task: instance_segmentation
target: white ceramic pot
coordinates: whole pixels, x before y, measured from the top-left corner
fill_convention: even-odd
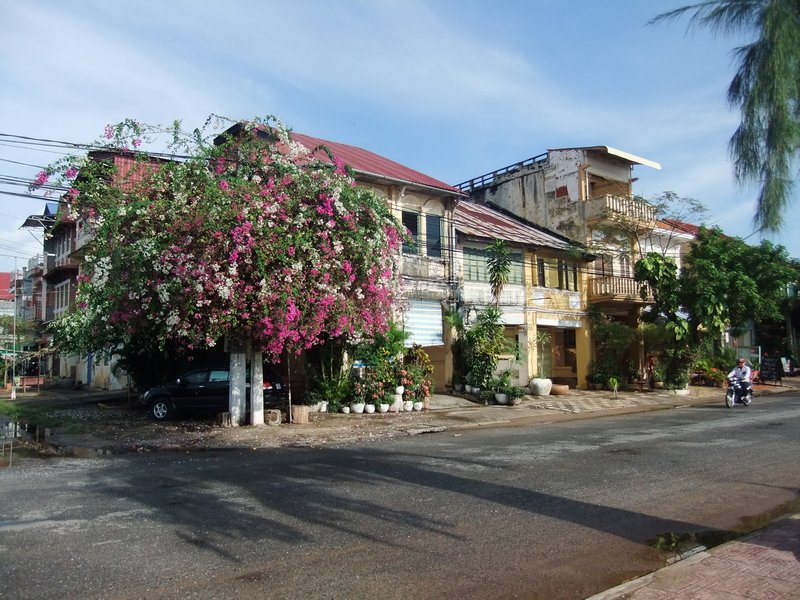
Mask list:
[[[460,393],[464,391],[464,384],[459,383],[455,383],[457,384],[454,384],[454,391]]]
[[[340,409],[343,414],[349,414],[350,412],[350,407],[348,406],[341,406]]]
[[[391,404],[385,403],[381,403],[376,406],[378,406],[378,410],[380,413],[384,413],[388,412],[390,405]]]
[[[420,411],[424,408],[424,403],[420,401],[416,401],[418,402],[413,402],[412,407],[413,411]]]
[[[530,380],[529,387],[532,395],[539,396],[545,396],[550,394],[551,389],[552,385],[552,380],[545,378],[534,378]]]
[[[365,408],[365,403],[361,402],[362,403],[352,403],[350,408],[353,413],[357,414],[361,414],[364,412]]]
[[[471,385],[467,384],[464,389],[465,389],[466,393],[472,393],[473,388],[472,387]]]
[[[498,404],[504,405],[508,404],[508,398],[507,394],[503,393],[495,393],[495,399]]]
[[[375,404],[371,403],[366,403],[364,407],[364,412],[368,414],[372,414],[375,413],[376,409]]]
[[[413,401],[408,400],[410,401],[404,401],[403,404],[403,410],[409,412],[413,410]]]

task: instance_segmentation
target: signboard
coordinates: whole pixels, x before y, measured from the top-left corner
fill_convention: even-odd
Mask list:
[[[762,381],[770,381],[781,382],[783,368],[780,357],[775,356],[765,356],[762,357],[760,365],[760,377]]]

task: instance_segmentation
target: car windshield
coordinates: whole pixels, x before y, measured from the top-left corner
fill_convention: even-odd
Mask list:
[[[211,370],[209,376],[209,382],[225,382],[229,380],[229,372],[226,370]]]

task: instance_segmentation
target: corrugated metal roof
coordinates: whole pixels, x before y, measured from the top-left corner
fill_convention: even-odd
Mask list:
[[[468,202],[460,202],[456,208],[455,215],[455,227],[458,232],[468,236],[490,239],[499,239],[528,246],[542,247],[561,250],[565,250],[574,246],[567,238],[532,225],[485,205]]]
[[[294,132],[290,132],[292,139],[309,149],[315,148],[322,145],[327,147],[333,155],[351,167],[358,173],[426,186],[461,195],[464,194],[453,186],[377,154],[361,148],[337,142],[322,139]],[[314,157],[329,161],[327,154],[319,150]]]

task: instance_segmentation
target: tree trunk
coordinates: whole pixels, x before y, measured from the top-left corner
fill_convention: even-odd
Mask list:
[[[264,424],[263,369],[263,355],[261,351],[253,351],[251,354],[251,399],[250,424],[256,426]]]
[[[244,345],[241,340],[232,339],[230,353],[230,374],[229,397],[229,410],[232,426],[237,426],[242,425],[245,414],[246,400],[246,353]]]

